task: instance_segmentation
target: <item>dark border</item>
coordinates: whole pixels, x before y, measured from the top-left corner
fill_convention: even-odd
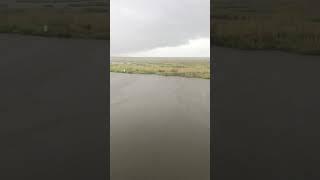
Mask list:
[[[109,57],[109,59],[105,60],[107,61],[106,65],[108,66],[106,67],[105,67],[107,74],[107,83],[106,81],[107,88],[106,86],[107,92],[107,101],[106,99],[107,105],[107,109],[106,128],[106,137],[107,141],[106,150],[106,174],[107,180],[111,179],[110,175],[110,35],[110,0],[107,0],[107,8],[108,10],[106,16],[107,14],[107,18],[106,18],[108,22],[106,23],[108,26],[109,36],[106,42],[109,49],[106,50],[107,54],[106,58],[107,57]]]
[[[214,51],[213,46],[213,39],[211,36],[211,34],[213,30],[211,25],[213,20],[212,18],[213,12],[212,14],[213,10],[214,0],[210,0],[210,180],[214,180],[213,175],[215,167],[214,164],[215,150],[214,152],[215,138],[214,134],[215,130],[215,120],[214,116],[215,116],[214,110],[215,94],[215,85],[214,87],[215,74],[216,64],[213,58]]]

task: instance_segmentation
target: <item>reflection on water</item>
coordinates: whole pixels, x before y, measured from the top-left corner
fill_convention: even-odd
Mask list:
[[[145,75],[121,74],[111,73],[111,163],[111,180],[209,180],[209,156],[210,152],[209,148],[210,94],[210,81],[201,79],[192,79],[176,77],[165,77],[153,75]]]

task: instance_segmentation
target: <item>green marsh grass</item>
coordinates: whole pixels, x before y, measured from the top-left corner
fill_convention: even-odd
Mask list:
[[[125,60],[115,61],[111,63],[110,68],[111,72],[121,73],[138,74],[153,74],[167,76],[178,76],[182,77],[195,78],[210,79],[210,64],[209,60],[173,60],[159,59],[157,60]]]
[[[0,17],[0,33],[12,33],[32,35],[47,36],[63,37],[70,38],[79,38],[102,39],[109,39],[109,24],[108,19],[105,12],[103,11],[83,9],[73,9],[71,8],[67,9],[45,8],[39,8],[35,9],[11,9],[1,10]],[[47,30],[45,30],[44,26],[47,26]]]
[[[231,2],[227,3],[217,0],[216,4],[213,5],[213,20],[211,25],[212,31],[211,40],[216,45],[235,48],[246,49],[276,49],[308,54],[320,54],[320,14],[310,13],[306,13],[304,4],[295,3],[289,4],[281,3],[283,4],[272,3],[266,7],[253,6],[249,4],[243,4],[240,6]]]

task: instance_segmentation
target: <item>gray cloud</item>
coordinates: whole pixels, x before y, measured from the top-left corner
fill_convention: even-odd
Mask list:
[[[111,8],[111,54],[113,55],[129,53],[148,50],[160,47],[176,46],[188,43],[189,40],[200,38],[209,38],[210,32],[210,0],[111,0],[110,4]]]

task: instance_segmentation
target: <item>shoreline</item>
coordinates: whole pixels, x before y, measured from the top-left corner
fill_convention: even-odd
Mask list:
[[[139,61],[138,59],[134,60],[120,60],[111,62],[110,67],[110,72],[118,73],[133,74],[153,74],[163,76],[175,76],[189,78],[210,79],[210,61],[202,61],[198,60],[186,61],[178,61],[172,60],[170,61],[165,58],[157,61],[151,58],[149,60],[143,61]]]
[[[213,44],[213,47],[210,48],[224,48],[232,50],[246,51],[251,52],[260,52],[281,53],[294,55],[305,56],[316,57],[320,56],[320,49],[318,53],[315,53],[301,52],[288,49],[272,48],[247,48],[237,47],[233,47],[217,44]]]
[[[48,38],[65,39],[72,39],[95,40],[108,40],[111,38],[107,37],[105,38],[88,36],[72,35],[69,36],[68,34],[53,34],[35,33],[28,33],[10,32],[1,32],[0,30],[0,35],[14,35],[21,36],[38,37]]]
[[[110,71],[110,75],[111,73],[116,74],[122,74],[131,75],[129,74],[136,75],[140,75],[155,76],[162,77],[166,78],[164,77],[177,78],[189,79],[202,80],[209,80],[209,82],[211,78],[205,78],[189,77],[180,76],[168,75],[155,74],[147,73],[128,73],[118,72],[114,72]]]

